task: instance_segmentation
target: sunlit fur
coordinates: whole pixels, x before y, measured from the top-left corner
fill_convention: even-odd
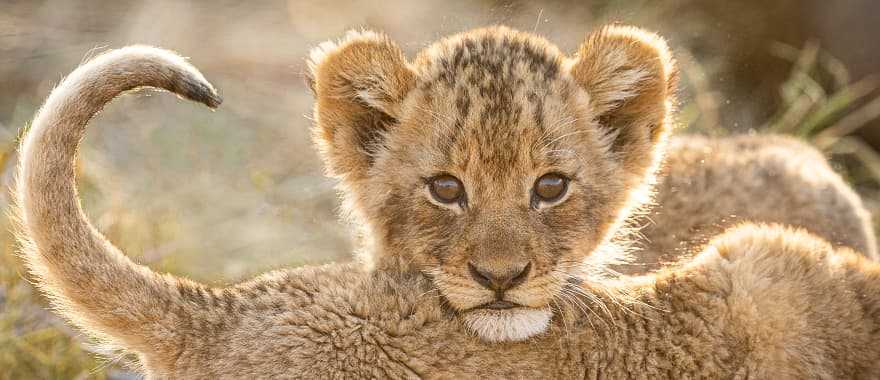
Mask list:
[[[644,273],[678,261],[699,251],[706,242],[726,229],[743,222],[778,223],[800,227],[829,241],[837,247],[850,247],[874,260],[878,259],[875,234],[871,216],[860,198],[832,168],[817,149],[795,138],[760,134],[718,138],[681,136],[671,139],[656,189],[655,206],[644,218],[637,218],[638,233],[627,237],[630,241],[637,241],[637,248],[627,264],[614,267],[626,273]]]
[[[450,306],[465,315],[496,296],[467,277],[467,262],[477,262],[502,272],[530,261],[535,269],[527,282],[507,292],[506,299],[524,305],[509,314],[549,309],[564,296],[562,284],[574,278],[600,289],[619,273],[643,274],[695,254],[709,238],[740,221],[783,223],[803,227],[838,245],[855,248],[873,258],[877,255],[870,217],[859,199],[813,148],[783,138],[763,136],[713,140],[678,137],[665,165],[666,175],[657,190],[659,207],[650,210],[655,170],[670,127],[674,102],[675,68],[670,51],[660,36],[631,27],[614,26],[595,32],[574,55],[565,55],[547,40],[498,26],[452,36],[427,47],[410,63],[388,37],[372,32],[351,32],[340,41],[323,43],[310,55],[311,85],[316,97],[314,136],[331,174],[340,178],[346,205],[363,237],[360,258],[369,266],[388,271],[421,271],[431,276]],[[543,174],[557,171],[573,178],[569,192],[556,204],[529,210],[530,185]],[[432,200],[424,180],[438,174],[451,174],[461,179],[467,192],[467,207],[447,207]],[[483,335],[491,329],[478,329],[487,341],[524,334]]]
[[[575,55],[567,55],[540,37],[502,27],[480,29],[446,38],[426,48],[410,63],[389,38],[372,32],[351,33],[339,42],[322,44],[310,55],[311,84],[316,96],[314,135],[331,175],[339,177],[346,203],[365,241],[361,258],[368,266],[384,271],[419,271],[431,276],[449,305],[460,314],[478,313],[479,317],[468,317],[469,325],[498,317],[492,328],[474,329],[490,341],[530,337],[541,330],[521,323],[508,323],[511,332],[496,328],[510,321],[533,320],[537,310],[544,316],[560,293],[573,267],[608,244],[610,236],[634,208],[644,201],[671,124],[676,74],[670,51],[660,36],[631,27],[606,27],[589,36]],[[487,312],[475,308],[495,300],[496,294],[475,282],[467,272],[468,262],[501,273],[532,264],[529,279],[504,294],[504,300],[522,305],[512,310]],[[445,173],[459,178],[466,188],[466,205],[442,205],[432,200],[426,189],[428,178]],[[565,197],[554,204],[531,204],[531,186],[540,176],[554,171],[571,179]]]
[[[463,316],[463,321],[469,329],[488,342],[522,341],[544,332],[548,329],[552,315],[551,309],[547,308],[540,309],[530,308],[512,312],[508,311],[484,310],[479,310],[468,313]]]
[[[85,217],[77,196],[74,167],[76,153],[88,122],[108,102],[123,92],[142,87],[161,88],[213,108],[221,103],[214,89],[194,67],[172,52],[144,46],[132,46],[99,55],[78,68],[54,89],[35,117],[21,145],[16,192],[16,216],[20,225],[17,235],[28,266],[40,287],[67,318],[113,345],[139,350],[170,339],[173,334],[161,332],[180,323],[180,315],[167,310],[169,305],[192,310],[176,290],[193,286],[192,282],[164,277],[133,263],[99,233]]]
[[[216,92],[195,68],[173,53],[150,47],[132,47],[103,53],[77,69],[52,92],[23,139],[16,189],[19,242],[32,279],[51,300],[55,310],[84,332],[114,347],[136,353],[148,378],[417,378],[634,378],[877,378],[880,374],[878,349],[880,274],[877,264],[807,233],[777,226],[742,226],[714,239],[691,263],[653,275],[598,285],[578,275],[586,269],[582,262],[560,262],[549,275],[534,277],[529,287],[553,285],[552,318],[546,326],[543,308],[476,321],[483,312],[459,314],[449,308],[452,298],[440,296],[436,282],[462,280],[463,276],[443,276],[439,267],[426,271],[433,281],[417,271],[366,271],[358,265],[335,265],[270,272],[252,280],[224,287],[211,287],[168,275],[161,275],[132,262],[90,225],[77,200],[74,165],[77,148],[89,120],[118,94],[141,87],[158,87],[215,108],[221,102]],[[473,336],[468,328],[491,340],[506,341],[495,345]],[[374,106],[394,97],[391,91],[386,98],[372,98]],[[592,252],[607,255],[604,244]]]

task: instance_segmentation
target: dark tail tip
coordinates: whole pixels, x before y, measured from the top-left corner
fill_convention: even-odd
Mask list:
[[[221,105],[223,101],[222,97],[217,94],[215,90],[214,92],[210,93],[210,95],[203,103],[209,107],[213,109],[217,108]]]
[[[205,80],[201,78],[188,78],[182,84],[182,88],[177,93],[186,98],[203,104],[215,110],[223,101],[213,86]]]

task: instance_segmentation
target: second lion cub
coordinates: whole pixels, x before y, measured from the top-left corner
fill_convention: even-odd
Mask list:
[[[849,247],[876,261],[877,257],[876,241],[870,214],[859,197],[831,167],[821,153],[810,146],[791,137],[764,135],[711,138],[680,134],[672,138],[658,176],[655,196],[644,218],[634,218],[639,233],[623,238],[637,241],[636,247],[625,264],[613,265],[617,271],[628,274],[642,274],[679,261],[700,251],[708,241],[728,228],[746,222],[773,223],[799,227],[825,239],[837,247]]]

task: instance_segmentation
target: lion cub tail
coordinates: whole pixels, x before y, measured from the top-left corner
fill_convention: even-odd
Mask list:
[[[215,90],[200,72],[178,55],[161,49],[143,46],[134,46],[107,52],[79,67],[55,88],[37,114],[21,145],[16,187],[16,213],[21,254],[38,285],[62,314],[75,324],[111,344],[144,352],[169,341],[192,315],[186,315],[186,294],[201,294],[210,290],[191,282],[157,274],[146,267],[133,263],[90,224],[80,205],[75,184],[75,160],[79,144],[89,120],[120,93],[143,87],[161,88],[214,109],[222,102]]]

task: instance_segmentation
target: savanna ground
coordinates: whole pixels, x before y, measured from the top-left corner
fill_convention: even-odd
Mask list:
[[[872,51],[852,49],[869,42],[871,1],[851,1],[827,11],[820,1],[703,2],[694,0],[565,2],[487,1],[412,2],[400,0],[377,2],[301,1],[241,2],[18,1],[0,0],[0,182],[5,188],[11,183],[18,137],[54,84],[84,59],[106,49],[134,43],[153,44],[185,53],[221,91],[226,103],[215,113],[165,94],[143,92],[118,99],[96,119],[86,139],[79,168],[81,194],[86,211],[110,239],[143,264],[210,283],[231,282],[271,268],[348,260],[351,246],[345,223],[338,221],[332,181],[324,178],[308,133],[311,98],[301,76],[309,47],[359,26],[387,31],[411,54],[440,36],[482,25],[501,23],[542,34],[570,52],[592,28],[612,20],[649,27],[668,37],[679,58],[683,76],[680,132],[713,134],[777,132],[797,135],[821,148],[875,210],[880,204],[880,160],[870,126],[880,114],[879,78],[870,75],[878,57]],[[132,376],[117,363],[97,360],[89,351],[99,351],[45,309],[45,301],[34,291],[15,255],[7,216],[0,216],[0,378],[124,378]],[[850,29],[844,38],[829,32],[842,25]],[[1,192],[0,208],[7,209],[9,195]]]

